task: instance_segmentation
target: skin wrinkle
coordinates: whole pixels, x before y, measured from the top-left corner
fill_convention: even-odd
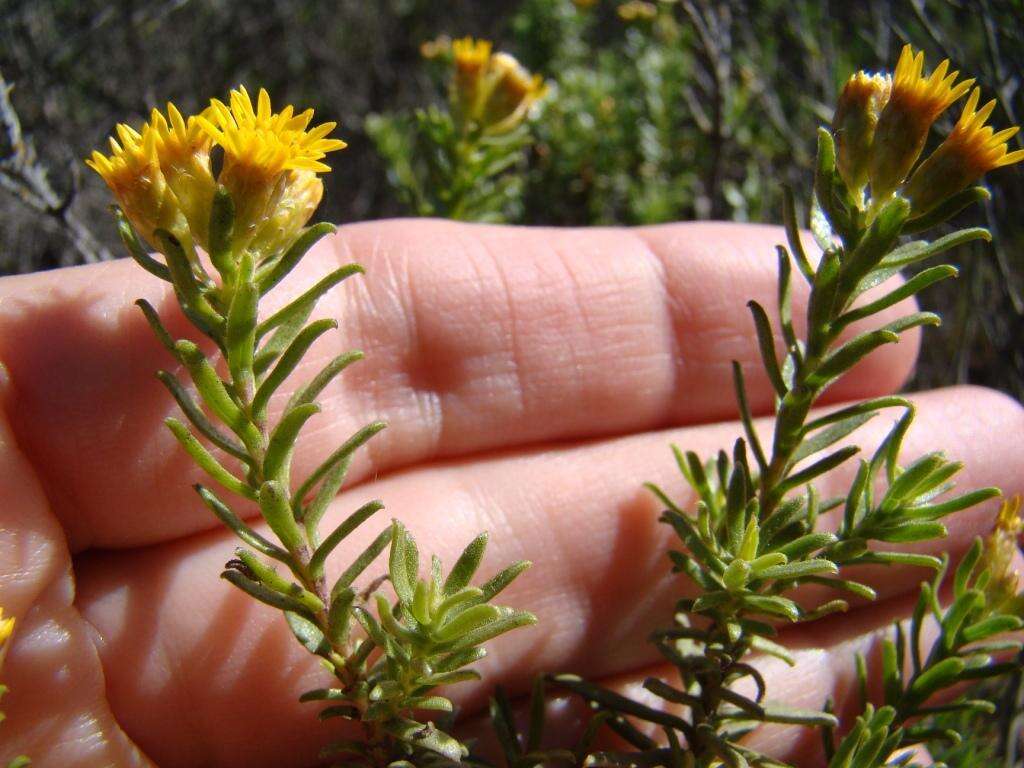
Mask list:
[[[478,282],[477,287],[481,294],[494,284],[485,274],[481,263],[484,259],[492,269],[493,274],[497,276],[502,296],[502,303],[507,311],[507,319],[501,329],[501,335],[506,344],[502,349],[503,354],[491,353],[490,357],[499,359],[503,364],[500,368],[498,375],[511,390],[514,403],[509,410],[520,418],[526,411],[527,392],[521,373],[523,367],[521,362],[516,305],[508,274],[502,264],[502,260],[484,240],[477,238],[464,238],[462,241],[470,255],[467,261],[472,268]]]
[[[668,346],[668,386],[661,401],[662,412],[667,413],[671,412],[681,381],[685,380],[684,372],[688,363],[683,353],[678,335],[674,331],[673,314],[685,312],[685,307],[679,306],[677,296],[670,289],[668,281],[668,266],[665,257],[645,231],[639,229],[633,231],[652,266],[660,291],[660,302],[664,324],[663,334]]]

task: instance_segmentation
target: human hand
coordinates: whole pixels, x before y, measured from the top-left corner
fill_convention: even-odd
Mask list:
[[[300,440],[297,468],[310,470],[355,429],[378,417],[392,425],[370,443],[333,508],[335,519],[375,496],[406,523],[423,548],[450,562],[480,529],[493,534],[482,575],[514,559],[530,558],[535,565],[502,595],[504,603],[536,612],[541,623],[492,643],[482,685],[463,684],[452,691],[471,728],[494,681],[523,693],[535,671],[572,672],[625,685],[650,673],[657,656],[645,639],[687,587],[669,574],[664,552],[672,538],[640,482],[653,480],[678,498],[689,498],[667,447],[673,442],[707,455],[738,436],[729,360],[744,364],[754,411],[767,415],[772,401],[744,304],[751,297],[773,307],[776,228],[717,224],[684,224],[633,230],[551,230],[470,226],[432,221],[401,221],[351,225],[313,252],[271,301],[281,302],[338,263],[362,262],[368,277],[347,282],[321,303],[320,314],[339,317],[341,332],[325,337],[294,378],[300,382],[341,349],[362,348],[368,356],[323,393],[323,412]],[[9,684],[0,761],[27,752],[39,765],[304,766],[339,733],[315,719],[317,705],[297,701],[323,674],[277,616],[216,577],[236,544],[191,492],[200,473],[160,422],[177,408],[152,373],[174,365],[131,302],[147,297],[179,337],[191,331],[162,285],[127,261],[0,280],[0,359],[8,371],[0,387],[0,604],[20,622],[1,678]],[[773,698],[813,709],[833,694],[841,708],[853,681],[853,655],[908,608],[924,571],[897,567],[862,575],[879,593],[879,604],[784,632],[785,643],[798,648],[798,670],[763,663]],[[939,446],[966,463],[962,487],[997,485],[1009,494],[1022,490],[1024,458],[1009,437],[1024,433],[1024,410],[993,391],[958,388],[917,395],[919,414],[907,442],[908,459]],[[917,335],[873,354],[827,394],[832,402],[894,392],[913,367]],[[992,522],[992,504],[952,519],[949,540],[926,545],[958,556]],[[757,735],[763,748],[806,765],[818,753],[807,733],[776,729]],[[384,523],[355,533],[335,562],[364,546]],[[888,425],[879,418],[854,436],[868,450]],[[576,722],[571,707],[558,731],[568,738]],[[836,489],[849,480],[849,467],[824,483]]]

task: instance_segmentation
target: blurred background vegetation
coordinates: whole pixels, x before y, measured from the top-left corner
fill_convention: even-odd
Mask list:
[[[170,100],[189,110],[239,84],[267,87],[277,100],[314,105],[320,119],[338,120],[350,147],[328,180],[324,216],[342,223],[406,213],[387,178],[388,168],[366,131],[367,118],[444,101],[440,66],[424,60],[420,46],[442,35],[487,37],[553,84],[504,209],[507,221],[549,225],[636,224],[704,218],[778,222],[781,181],[807,191],[815,127],[829,120],[837,89],[853,70],[889,67],[906,40],[926,50],[932,66],[946,55],[1000,101],[993,124],[1018,124],[1024,116],[1024,0],[879,0],[871,2],[788,0],[680,0],[649,2],[614,0],[332,0],[0,0],[0,70],[10,92],[0,111],[0,273],[34,271],[119,254],[102,182],[86,172],[80,160],[123,118],[137,125],[151,106]],[[963,271],[955,286],[932,289],[929,299],[947,319],[942,331],[932,331],[914,386],[972,382],[994,386],[1024,399],[1024,165],[990,174],[995,199],[981,218],[997,232],[997,245],[963,249],[954,258]]]

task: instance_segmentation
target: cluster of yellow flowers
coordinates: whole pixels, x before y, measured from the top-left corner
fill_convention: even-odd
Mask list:
[[[973,78],[957,82],[959,71],[949,72],[949,60],[943,61],[929,76],[924,75],[924,54],[905,45],[893,75],[871,75],[862,71],[852,76],[841,93],[832,126],[837,142],[837,166],[845,183],[863,205],[865,187],[870,186],[870,205],[880,205],[899,191],[910,201],[914,215],[926,213],[947,198],[970,185],[992,169],[1024,160],[1024,150],[1008,151],[1007,142],[1019,129],[1015,127],[996,132],[985,124],[996,104],[994,99],[979,109],[980,88],[971,89]],[[970,95],[959,121],[944,142],[914,170],[933,124],[946,109],[970,91]]]
[[[312,215],[322,198],[323,185],[317,174],[331,170],[322,161],[327,153],[346,147],[343,141],[327,137],[337,124],[330,122],[309,128],[314,112],[310,109],[296,115],[291,105],[275,113],[266,90],[260,89],[255,108],[244,86],[230,93],[229,105],[215,99],[200,115],[185,117],[170,103],[166,117],[154,108],[150,120],[139,131],[120,123],[110,141],[110,156],[95,151],[86,162],[105,180],[131,224],[145,240],[156,247],[155,231],[166,230],[187,247],[198,246],[208,250],[211,203],[219,186],[229,193],[236,210],[230,248],[236,252],[247,248],[258,256],[269,254],[292,241]],[[214,145],[223,149],[223,164],[215,179],[210,154]]]
[[[534,106],[547,94],[548,88],[540,75],[530,73],[509,53],[492,51],[492,42],[467,37],[452,42],[454,73],[452,84],[452,98],[456,115],[465,127],[476,126],[488,135],[498,135],[510,132],[523,123]]]

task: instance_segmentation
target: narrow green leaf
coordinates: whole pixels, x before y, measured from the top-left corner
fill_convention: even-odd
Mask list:
[[[307,384],[295,392],[287,403],[286,410],[291,410],[297,406],[314,401],[315,399],[331,381],[351,364],[362,359],[364,355],[359,351],[353,351],[337,356]]]
[[[1000,489],[993,487],[976,490],[935,504],[904,507],[903,512],[917,518],[934,519],[944,517],[949,514],[967,509],[995,497],[1000,496]]]
[[[410,605],[414,597],[416,583],[418,579],[418,552],[414,541],[403,524],[395,519],[392,524],[392,537],[389,561],[389,575],[395,591],[403,605]]]
[[[300,486],[294,495],[296,506],[309,494],[319,481],[339,463],[344,461],[371,438],[387,426],[385,422],[379,421],[370,424],[358,431],[324,461]],[[300,412],[299,408],[309,407],[309,405],[297,407],[291,413]]]
[[[800,616],[799,607],[791,600],[778,596],[746,594],[741,599],[745,607],[753,612],[783,617],[796,622]]]
[[[232,569],[227,569],[220,576],[259,601],[283,611],[289,611],[308,616],[308,610],[296,599],[276,592],[248,578],[239,571]]]
[[[810,727],[836,728],[839,724],[838,718],[830,713],[821,711],[801,709],[773,702],[764,702],[762,706],[764,713],[764,721],[769,722],[799,725]]]
[[[777,298],[779,318],[782,335],[788,350],[793,351],[800,345],[792,323],[792,292],[791,279],[792,269],[789,254],[785,247],[780,245],[776,247],[778,262],[778,281]]]
[[[338,578],[331,590],[332,602],[345,589],[351,586],[353,582],[384,550],[391,543],[392,527],[388,525],[364,550],[360,555]]]
[[[867,600],[874,601],[877,597],[876,591],[867,585],[854,581],[828,577],[822,577],[812,576],[807,578],[807,582],[818,584],[832,589],[843,590]]]
[[[776,485],[775,493],[781,496],[803,485],[807,484],[814,479],[837,467],[859,452],[859,448],[855,446],[846,446],[814,462],[805,468],[792,474],[783,481]]]
[[[234,381],[242,384],[244,390],[251,392],[253,381],[253,369],[255,341],[255,333],[260,295],[254,281],[254,263],[252,254],[246,251],[240,259],[236,282],[227,315],[224,337],[224,346],[229,367]]]
[[[965,644],[982,641],[994,636],[1009,632],[1014,632],[1024,628],[1024,620],[1016,616],[1004,615],[998,615],[982,620],[964,628],[962,638]]]
[[[424,725],[411,720],[397,718],[392,720],[387,720],[382,723],[382,728],[400,741],[405,743],[412,747],[429,750],[457,763],[468,754],[468,750],[457,740],[430,724]]]
[[[479,567],[487,546],[489,535],[485,532],[477,536],[464,550],[453,567],[443,586],[442,594],[448,597],[458,592],[467,586]]]
[[[439,642],[445,642],[452,641],[495,621],[502,617],[502,611],[497,607],[487,604],[479,604],[469,608],[454,618],[435,632],[435,636]]]
[[[305,404],[284,415],[270,435],[263,463],[263,474],[268,479],[277,481],[286,487],[289,481],[291,462],[299,432],[309,418],[321,411],[317,404]]]
[[[174,340],[161,321],[158,314],[149,302],[143,299],[138,299],[135,303],[140,309],[155,335],[160,342],[175,359],[178,359],[177,349],[175,349]]]
[[[776,552],[791,560],[797,560],[809,554],[826,548],[836,541],[837,537],[833,534],[824,532],[806,534],[779,548]]]
[[[882,666],[881,672],[883,683],[885,704],[897,705],[903,693],[903,684],[902,671],[897,662],[897,650],[893,641],[885,638],[882,643],[882,652],[881,656]]]
[[[732,364],[734,388],[740,412],[741,419],[747,439],[755,456],[759,468],[762,473],[767,471],[768,465],[766,457],[755,428],[748,403],[744,378],[740,364],[734,360]]]
[[[285,490],[279,482],[271,480],[263,483],[259,495],[259,503],[263,517],[288,551],[294,553],[299,552],[305,545],[301,532],[297,524]]]
[[[537,618],[531,612],[507,610],[503,616],[466,633],[451,641],[446,650],[450,652],[455,652],[479,645],[493,638],[517,628],[537,623]]]
[[[239,437],[250,452],[259,447],[262,441],[262,435],[241,410],[229,394],[216,372],[197,345],[188,340],[179,340],[175,344],[179,357],[185,365],[200,396],[213,413]]]
[[[379,500],[373,500],[365,504],[350,515],[339,525],[333,531],[316,550],[311,558],[308,566],[312,575],[316,577],[322,576],[327,557],[349,534],[384,506],[383,502]]]
[[[186,425],[172,417],[165,418],[165,424],[186,451],[203,471],[226,489],[247,499],[254,500],[257,494],[249,485],[233,475],[198,441]]]
[[[216,446],[245,463],[251,460],[243,446],[235,440],[218,429],[206,416],[174,376],[166,371],[160,370],[156,374],[161,383],[168,389],[183,412],[196,429]]]
[[[838,569],[832,561],[823,559],[810,559],[767,568],[755,575],[760,579],[783,580],[798,579],[824,573],[836,573]]]
[[[115,217],[119,235],[130,255],[141,267],[151,274],[168,282],[172,282],[171,275],[167,267],[150,256],[147,247],[141,240],[120,207],[111,206]]]
[[[258,551],[281,562],[288,563],[290,559],[288,553],[253,530],[245,523],[225,504],[211,491],[198,483],[194,488],[204,502],[224,525],[230,529],[244,542]]]
[[[310,540],[319,546],[319,524],[329,505],[336,497],[345,481],[351,462],[351,456],[335,465],[325,476],[311,503],[303,507],[298,498],[292,497],[293,505],[299,510],[299,519],[304,525]]]
[[[788,185],[784,184],[782,188],[783,192],[783,220],[788,244],[799,269],[807,280],[809,284],[813,284],[814,276],[814,270],[804,250],[800,235],[800,228],[796,217],[794,197],[792,188]]]
[[[328,613],[328,633],[332,643],[342,647],[346,645],[350,634],[352,611],[355,600],[355,593],[348,587],[337,590],[337,594],[332,596]]]
[[[483,601],[489,601],[501,592],[520,575],[530,567],[532,563],[529,561],[524,560],[516,562],[504,569],[493,577],[487,582],[481,586]]]
[[[853,415],[835,422],[810,437],[805,438],[796,449],[791,460],[795,464],[806,458],[827,448],[849,435],[876,415],[873,411]],[[807,429],[804,434],[808,434]]]
[[[779,397],[783,397],[787,393],[787,388],[783,379],[775,349],[773,332],[767,314],[761,305],[752,299],[747,305],[751,312],[753,318],[762,359],[769,380]]]
[[[302,316],[303,323],[319,299],[328,291],[346,278],[364,271],[360,265],[350,264],[337,269],[323,278],[302,294],[274,313],[260,324],[257,329],[257,338],[262,338],[270,331],[286,323],[290,322],[297,316]]]
[[[915,703],[922,703],[935,693],[954,684],[965,670],[966,665],[963,659],[956,657],[951,657],[943,660],[924,670],[912,683],[908,691],[908,695]]]
[[[808,385],[816,387],[822,387],[848,371],[858,362],[876,349],[888,343],[893,343],[899,340],[898,333],[891,330],[883,330],[879,329],[861,334],[842,345],[823,361],[819,367],[808,377]]]
[[[882,261],[882,266],[902,268],[916,262],[930,258],[965,243],[976,240],[992,241],[990,231],[980,227],[960,230],[939,238],[930,243],[923,241],[914,241],[891,251]]]
[[[167,231],[158,229],[153,234],[165,256],[171,279],[182,310],[199,329],[212,338],[216,338],[224,324],[224,319],[213,307],[204,295],[194,272],[192,263],[182,248],[180,241]]]
[[[326,658],[330,655],[332,649],[323,633],[316,624],[304,616],[290,611],[285,611],[285,617],[290,629],[302,645],[311,653]]]
[[[322,222],[306,227],[282,257],[272,264],[268,265],[257,272],[257,280],[260,292],[263,296],[274,287],[294,268],[310,249],[317,242],[326,235],[334,233],[337,229],[333,224]]]
[[[251,408],[254,419],[261,422],[265,419],[268,404],[272,396],[302,360],[309,348],[323,333],[338,327],[337,321],[329,318],[312,323],[301,331],[283,353],[274,368],[260,384],[253,399]]]
[[[874,315],[914,295],[937,282],[958,275],[958,270],[950,265],[939,265],[925,270],[910,278],[894,290],[874,301],[846,312],[835,321],[834,328],[844,328],[857,321]]]
[[[235,265],[231,257],[231,242],[233,234],[235,214],[234,204],[230,194],[223,186],[219,185],[212,200],[209,224],[209,254],[211,261],[222,277],[225,284],[231,282],[235,273]]]
[[[921,215],[910,218],[903,229],[906,234],[917,233],[946,222],[966,208],[973,204],[986,202],[991,199],[991,193],[983,187],[977,186],[962,191],[952,196],[931,210]]]

